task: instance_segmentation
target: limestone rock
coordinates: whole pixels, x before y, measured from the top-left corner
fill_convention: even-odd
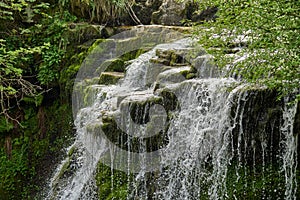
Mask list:
[[[158,10],[161,5],[163,1],[164,0],[137,0],[136,3],[137,4],[133,6],[133,10],[138,18],[142,24],[150,24],[151,22],[151,13],[152,13]]]
[[[174,0],[164,0],[158,11],[152,13],[152,23],[155,24],[170,25],[174,25],[178,26],[183,24],[182,20],[187,19],[191,19],[198,6],[197,5],[194,1],[186,0],[182,2],[181,2]]]
[[[124,60],[123,60],[119,58],[115,58],[113,59],[105,60],[96,71],[97,74],[99,74],[103,71],[112,72],[123,72],[125,71],[125,67]]]
[[[110,84],[115,84],[119,81],[118,80],[124,77],[124,73],[116,72],[102,72],[101,76],[100,77],[99,84],[109,85]]]
[[[213,56],[207,54],[205,55],[199,56],[195,58],[192,62],[193,67],[197,70],[197,76],[201,78],[214,78],[219,77],[220,73],[220,72],[218,68],[213,62]]]
[[[166,71],[159,74],[157,78],[157,82],[161,85],[163,85],[169,83],[178,83],[184,81],[186,79],[184,75],[187,74],[190,69],[190,67],[181,67],[177,68],[174,68]]]
[[[69,29],[64,33],[66,35],[63,37],[67,37],[68,38],[70,43],[81,43],[81,44],[90,40],[95,39],[102,38],[103,35],[102,34],[103,30],[105,27],[101,25],[94,25],[86,23],[73,23],[69,25]]]

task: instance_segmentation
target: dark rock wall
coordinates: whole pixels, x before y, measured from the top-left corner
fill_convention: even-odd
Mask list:
[[[273,91],[257,89],[247,90],[240,94],[242,98],[236,98],[232,111],[232,118],[236,118],[235,122],[235,127],[233,131],[233,144],[235,157],[242,157],[242,161],[251,166],[255,163],[262,164],[263,160],[270,163],[277,163],[278,157],[277,157],[280,153],[281,127],[283,120],[282,116],[283,102],[276,100],[277,93]]]

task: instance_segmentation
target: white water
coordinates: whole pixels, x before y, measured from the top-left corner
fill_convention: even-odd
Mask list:
[[[209,79],[197,80],[188,81],[175,85],[175,91],[180,93],[181,110],[176,118],[172,122],[168,134],[171,139],[169,144],[163,153],[162,165],[168,166],[168,170],[163,173],[161,182],[165,181],[166,185],[156,194],[158,199],[201,199],[200,191],[206,182],[212,183],[208,190],[208,195],[213,199],[217,199],[226,192],[224,179],[226,178],[226,167],[231,158],[228,152],[229,137],[231,134],[231,125],[228,117],[231,106],[231,96],[224,89],[235,81],[228,79],[218,79],[213,78]],[[204,165],[211,159],[212,163],[213,172],[209,172]]]
[[[245,138],[243,117],[247,112],[246,102],[248,101],[246,93],[242,92],[246,85],[232,86],[237,82],[232,79],[204,77],[196,79],[183,81],[178,83],[170,82],[164,83],[165,87],[154,92],[152,88],[154,83],[148,87],[149,76],[151,76],[151,64],[148,59],[155,57],[155,49],[138,58],[129,67],[125,78],[116,86],[101,86],[94,95],[95,99],[89,105],[78,112],[75,122],[77,133],[76,141],[70,149],[75,149],[73,155],[66,158],[58,168],[50,184],[51,189],[48,195],[48,199],[97,199],[97,190],[94,179],[96,167],[101,157],[110,154],[110,164],[111,168],[118,168],[115,163],[122,162],[122,166],[128,166],[127,174],[132,173],[132,162],[136,161],[136,154],[128,153],[126,158],[122,158],[118,161],[116,148],[95,132],[94,128],[102,124],[101,119],[103,115],[120,112],[120,102],[130,101],[159,96],[161,91],[168,90],[175,94],[180,105],[180,109],[173,112],[174,116],[171,121],[167,133],[169,141],[166,147],[161,149],[156,153],[160,160],[147,161],[147,155],[143,155],[142,159],[138,159],[141,163],[134,163],[139,167],[135,168],[136,176],[128,199],[176,199],[180,200],[205,199],[228,199],[227,185],[228,171],[235,155],[238,160],[236,168],[236,179],[230,184],[238,184],[243,177],[248,175],[246,169],[243,175],[238,171],[245,168],[243,164],[247,155],[243,154],[251,147],[254,153],[253,158],[254,171],[257,164],[262,164],[263,175],[265,175],[265,163],[266,141],[263,135],[260,144],[262,155],[262,163],[255,163],[256,151],[257,147],[254,140],[249,144]],[[293,134],[293,122],[296,111],[296,107],[285,106],[283,112],[283,124],[281,128],[282,138],[281,144],[284,150],[281,155],[283,164],[282,169],[285,175],[285,199],[296,199],[297,183],[296,179],[297,157],[297,138]],[[149,192],[146,175],[150,169],[155,169],[159,175],[157,179],[153,181],[154,193]],[[158,46],[160,48],[167,49],[186,48],[190,43],[185,39],[172,44]],[[139,128],[127,120],[128,123],[124,129],[125,132],[135,130],[146,130],[144,126]],[[64,164],[70,162],[71,174],[61,175]],[[233,146],[235,136],[232,131],[238,127],[239,131],[237,137],[237,147]],[[245,183],[244,187],[254,187],[256,179],[251,183]],[[159,162],[161,171],[154,165]],[[162,71],[161,76],[168,73]],[[239,199],[234,194],[234,199]]]
[[[284,139],[283,139],[282,143],[283,153],[282,158],[283,162],[282,169],[284,171],[285,177],[285,199],[292,199],[296,200],[297,184],[296,174],[297,166],[297,162],[294,161],[297,160],[297,153],[298,135],[294,135],[294,128],[293,126],[296,113],[297,109],[297,103],[294,104],[296,105],[291,105],[287,104],[289,103],[288,99],[285,99],[286,102],[285,102],[283,114],[283,124],[281,128],[281,131]]]

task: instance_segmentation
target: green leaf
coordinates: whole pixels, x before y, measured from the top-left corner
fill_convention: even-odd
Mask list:
[[[0,116],[0,131],[1,133],[6,132],[7,132],[13,129],[13,127],[14,127],[12,122],[8,122],[8,121],[4,116]]]

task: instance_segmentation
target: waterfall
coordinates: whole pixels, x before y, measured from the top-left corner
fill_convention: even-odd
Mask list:
[[[164,177],[159,182],[166,181],[166,186],[158,192],[157,199],[201,199],[202,195],[209,195],[211,199],[217,199],[221,195],[226,193],[224,182],[226,175],[226,168],[230,160],[231,155],[227,151],[230,144],[230,137],[232,128],[228,117],[231,107],[231,94],[223,90],[236,81],[229,79],[218,79],[212,78],[200,80],[184,82],[176,86],[180,91],[181,110],[178,115],[172,122],[168,132],[170,140],[169,144],[163,153],[162,164],[169,167],[160,177]],[[207,192],[203,194],[202,190],[208,182],[211,182]],[[211,160],[212,171],[207,170],[207,166]]]
[[[297,169],[297,161],[295,162],[297,158],[297,151],[298,135],[294,135],[294,121],[297,109],[297,102],[293,105],[289,105],[289,103],[288,99],[284,99],[286,100],[284,107],[283,118],[283,124],[281,128],[281,130],[283,137],[282,145],[283,149],[283,153],[282,157],[283,161],[282,170],[284,171],[285,177],[285,198],[288,199],[296,199],[297,187],[296,171]]]
[[[114,177],[115,169],[125,172],[127,176],[127,199],[175,199],[182,200],[205,199],[240,199],[244,197],[255,199],[271,199],[275,197],[286,199],[297,199],[297,152],[298,136],[293,133],[293,126],[298,104],[290,106],[289,102],[276,101],[276,95],[265,88],[243,84],[232,78],[222,78],[209,60],[210,56],[198,50],[195,55],[194,41],[188,37],[177,41],[159,45],[130,62],[126,69],[125,77],[120,79],[116,84],[102,85],[84,80],[78,83],[86,87],[78,92],[76,101],[85,100],[76,110],[75,122],[77,133],[75,142],[67,151],[67,156],[58,167],[49,184],[50,190],[46,199],[98,199],[101,191],[96,179],[100,163],[110,167],[110,191],[114,191]]]

